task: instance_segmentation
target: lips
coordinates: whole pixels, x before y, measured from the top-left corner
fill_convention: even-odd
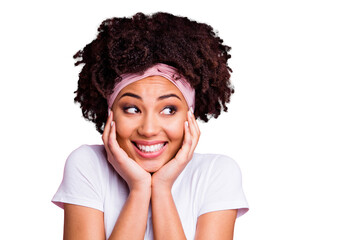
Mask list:
[[[139,155],[144,158],[155,158],[161,155],[166,148],[167,146],[167,142],[161,141],[150,141],[152,142],[146,141],[132,141],[132,142],[137,153]]]

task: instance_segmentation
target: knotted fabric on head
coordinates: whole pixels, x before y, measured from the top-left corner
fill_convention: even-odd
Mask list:
[[[117,96],[123,88],[130,84],[147,77],[154,76],[161,76],[167,79],[175,85],[180,91],[184,97],[186,101],[189,108],[195,109],[195,91],[183,76],[178,73],[176,68],[162,63],[159,63],[147,69],[143,74],[139,73],[128,73],[120,75],[121,81],[116,84],[112,94],[108,96],[107,100],[108,104],[108,107],[110,110]]]

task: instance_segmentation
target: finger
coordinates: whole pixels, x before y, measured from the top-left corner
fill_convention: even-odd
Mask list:
[[[200,136],[200,129],[197,123],[195,116],[193,112],[191,112],[191,119],[194,126],[196,130],[197,135]]]
[[[192,141],[192,142],[189,154],[190,154],[190,158],[191,157],[196,147],[200,136],[200,132],[198,126],[198,125],[192,113],[190,112],[188,113],[189,125],[190,130]]]
[[[195,117],[193,108],[191,106],[190,110],[191,114],[191,118],[195,124],[196,128],[197,131],[200,136],[200,130],[198,125],[196,121],[196,118]]]
[[[104,128],[104,132],[103,133],[102,138],[104,145],[106,151],[109,159],[112,158],[111,153],[108,146],[108,142],[111,126],[110,127],[112,120],[113,122],[113,113],[110,109],[108,118]]]
[[[188,110],[187,117],[189,124],[189,128],[191,136],[193,136],[197,134],[197,132],[195,128],[194,119],[193,119],[191,111],[189,111]]]
[[[192,142],[190,134],[189,125],[187,121],[184,124],[184,128],[185,130],[183,144],[181,148],[178,152],[175,157],[175,159],[182,163],[182,162],[186,162],[189,160],[188,157]]]
[[[111,154],[118,160],[123,160],[123,159],[128,157],[124,150],[120,147],[116,139],[116,125],[114,121],[113,120],[110,124],[110,131],[108,141],[108,146]]]
[[[102,137],[102,139],[104,143],[105,147],[107,147],[108,139],[109,138],[110,126],[113,119],[113,115],[112,111],[109,111],[109,115],[107,121],[105,125],[104,130]]]
[[[114,121],[111,121],[108,127],[109,127],[108,134],[108,144],[107,144],[111,153],[115,152],[116,150],[116,145],[118,145],[116,139],[116,126]]]

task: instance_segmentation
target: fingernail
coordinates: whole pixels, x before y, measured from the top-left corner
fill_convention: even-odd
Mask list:
[[[190,107],[190,112],[193,113],[194,113],[194,111],[192,107]]]
[[[114,122],[113,120],[111,123],[111,128],[113,126]]]
[[[108,108],[108,116],[110,116],[111,112],[110,108]]]
[[[185,121],[185,126],[188,127],[188,121]]]

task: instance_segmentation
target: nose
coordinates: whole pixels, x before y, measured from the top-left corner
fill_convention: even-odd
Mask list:
[[[140,135],[149,138],[155,136],[159,133],[160,128],[159,123],[155,116],[149,114],[145,116],[144,116],[138,129],[139,136]]]

